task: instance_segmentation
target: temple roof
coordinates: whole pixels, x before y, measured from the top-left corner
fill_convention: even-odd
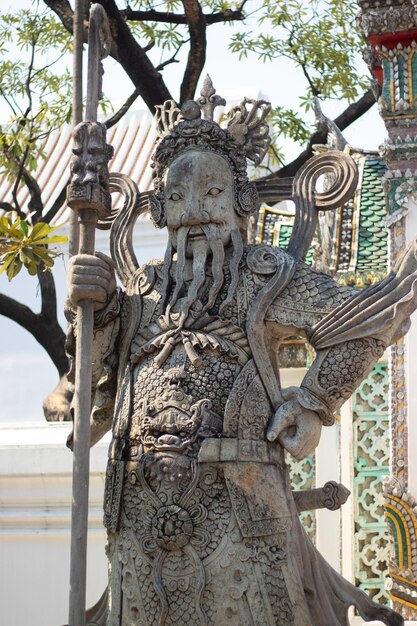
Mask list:
[[[152,175],[150,161],[154,148],[156,137],[156,130],[152,115],[147,110],[128,112],[116,125],[108,130],[107,141],[114,146],[114,156],[109,165],[110,172],[121,172],[131,177],[137,184],[141,192],[151,189]],[[42,200],[45,208],[44,215],[52,206],[68,180],[69,174],[69,164],[71,156],[71,129],[70,125],[64,125],[58,130],[52,131],[45,140],[43,150],[48,158],[39,160],[37,169],[32,173],[39,185],[42,193]],[[3,178],[0,182],[0,201],[13,203],[12,191],[14,183]],[[30,198],[28,190],[25,186],[21,186],[17,195],[19,204],[23,211],[27,211],[27,205]],[[56,223],[64,221],[69,210],[65,204],[52,221]]]
[[[359,171],[359,181],[357,190],[352,200],[344,206],[336,210],[330,217],[329,224],[332,247],[328,265],[329,272],[337,275],[342,282],[360,286],[381,278],[387,271],[387,249],[386,206],[382,178],[385,172],[385,166],[381,157],[376,153],[357,151],[348,147],[348,151],[357,163]],[[258,241],[280,246],[285,249],[289,241],[293,220],[293,208],[280,205],[273,207],[264,204],[261,209],[258,222]],[[310,264],[313,259],[313,246],[306,255],[306,262]]]

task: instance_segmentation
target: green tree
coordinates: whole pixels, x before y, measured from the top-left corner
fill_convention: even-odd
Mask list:
[[[309,1],[305,0],[199,0],[166,0],[158,5],[149,0],[131,0],[130,4],[108,0],[98,0],[108,14],[113,41],[110,53],[131,81],[132,90],[123,107],[108,120],[108,126],[115,124],[139,96],[152,112],[168,98],[179,102],[194,98],[198,82],[204,69],[211,25],[221,23],[242,25],[230,38],[230,51],[241,58],[256,54],[260,62],[270,63],[275,73],[281,59],[290,59],[306,79],[306,89],[298,110],[281,106],[273,108],[270,119],[275,139],[264,183],[291,176],[311,154],[311,145],[326,141],[326,131],[314,132],[313,124],[305,121],[314,97],[344,99],[347,105],[343,114],[335,121],[342,130],[368,110],[375,100],[367,81],[355,71],[355,58],[361,45],[355,26],[355,4],[350,0]],[[0,15],[0,101],[9,108],[9,119],[0,126],[0,166],[2,174],[13,181],[12,203],[0,203],[1,210],[13,211],[30,227],[41,221],[49,224],[65,202],[65,187],[61,191],[53,206],[45,214],[41,190],[34,174],[38,160],[44,158],[43,141],[50,131],[71,119],[71,79],[67,65],[72,46],[74,3],[67,0],[36,0],[29,9]],[[0,293],[0,313],[15,321],[31,332],[47,351],[62,377],[67,366],[64,348],[64,334],[58,323],[55,287],[52,276],[41,263],[37,270],[42,300],[41,311],[38,315],[12,298]],[[178,63],[184,58],[179,92],[171,94],[165,79],[173,63]],[[291,163],[286,163],[281,140],[288,137],[300,145],[300,156]],[[25,185],[31,194],[27,215],[18,204],[18,190]],[[87,41],[88,7],[90,3],[85,1],[84,40]],[[16,45],[20,52],[18,60],[13,52]],[[273,201],[273,190],[268,195]]]

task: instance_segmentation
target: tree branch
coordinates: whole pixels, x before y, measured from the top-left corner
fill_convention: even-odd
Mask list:
[[[50,223],[55,216],[64,204],[66,200],[67,187],[70,181],[70,178],[68,178],[67,182],[66,182],[52,206],[46,214],[42,218],[46,223]]]
[[[11,151],[7,145],[3,145],[3,150],[8,158],[19,167],[12,193],[15,205],[13,210],[17,211],[18,215],[23,219],[27,217],[20,209],[17,199],[17,194],[18,186],[22,177],[28,189],[30,196],[30,200],[28,204],[29,212],[34,212],[35,214],[33,222],[39,221],[43,211],[43,205],[40,187],[35,179],[24,166],[24,162],[26,158],[29,148],[27,145],[22,161],[12,155]]]
[[[44,207],[41,196],[41,191],[39,186],[37,182],[33,176],[29,172],[26,168],[23,167],[22,176],[29,191],[30,195],[30,200],[28,204],[28,208],[30,213],[34,212],[35,214],[32,218],[32,222],[34,223],[41,220]]]
[[[68,0],[44,0],[45,4],[56,14],[67,31],[73,34],[73,11],[71,6]]]
[[[294,176],[295,174],[306,161],[313,156],[312,147],[316,144],[325,144],[327,140],[327,131],[316,131],[311,136],[306,148],[300,154],[297,158],[290,163],[286,165],[273,174],[259,179],[260,181],[275,178],[282,178]],[[348,106],[342,114],[335,118],[334,122],[341,131],[346,128],[359,118],[375,104],[375,95],[370,88],[358,101]]]
[[[38,322],[38,315],[33,312],[30,308],[14,299],[10,297],[0,293],[0,314],[5,316],[17,323],[31,333],[35,330]]]
[[[139,91],[140,90],[136,88],[133,93],[129,96],[125,102],[117,112],[110,118],[106,121],[104,123],[107,129],[108,129],[115,125],[125,114],[140,95]]]
[[[168,65],[173,63],[177,63],[179,62],[176,58],[176,57],[180,50],[184,42],[181,42],[181,43],[177,48],[173,55],[168,59],[160,64],[156,67],[157,71],[161,71],[162,70]]]
[[[186,14],[176,14],[169,12],[163,12],[152,9],[146,11],[134,10],[128,8],[120,11],[121,15],[128,21],[145,21],[160,22],[174,24],[188,24],[188,20]],[[210,14],[204,14],[203,16],[207,25],[208,25],[233,21],[242,21],[245,17],[245,16],[241,8],[237,10],[230,9]]]
[[[3,201],[1,202],[0,203],[0,209],[8,212],[15,211],[16,209],[13,205],[8,202]]]
[[[34,336],[34,337],[47,352],[58,371],[59,375],[62,376],[66,373],[68,366],[67,358],[65,354],[65,335],[62,329],[57,323],[51,324],[50,320],[46,318],[41,314],[35,314],[30,308],[11,298],[3,294],[0,294],[0,314],[10,319],[18,324]]]
[[[51,321],[57,321],[57,307],[55,283],[52,273],[49,271],[45,271],[43,264],[38,267],[37,275],[39,282],[41,297],[41,315]]]
[[[156,105],[161,104],[166,100],[173,99],[161,76],[157,71],[143,49],[135,39],[114,0],[98,0],[108,15],[113,42],[110,53],[120,64],[140,93],[147,107],[154,113]],[[68,0],[44,0],[45,4],[54,11],[68,31],[73,32],[72,20],[73,12]],[[83,39],[87,41],[86,32]]]
[[[191,100],[194,96],[198,81],[204,66],[206,57],[206,22],[199,3],[197,0],[182,0],[183,5],[188,24],[188,28],[190,36],[190,48],[187,61],[187,65],[185,70],[180,92],[180,104],[187,100]]]

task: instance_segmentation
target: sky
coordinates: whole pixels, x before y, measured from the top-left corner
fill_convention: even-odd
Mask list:
[[[0,423],[8,422],[42,420],[41,402],[43,398],[50,392],[57,382],[56,370],[43,350],[29,334],[14,323],[0,316],[0,395],[2,399],[0,410]],[[214,25],[208,28],[208,45],[205,72],[210,74],[218,93],[228,100],[240,100],[244,96],[256,98],[261,94],[274,105],[290,105],[296,108],[299,95],[303,95],[305,84],[302,75],[287,61],[260,63],[255,56],[239,62],[237,57],[228,51],[229,37],[237,28]],[[343,133],[351,145],[368,149],[377,149],[386,136],[384,126],[375,107]],[[104,90],[116,109],[123,103],[132,90],[131,84],[112,59],[105,59]],[[0,274],[0,290],[38,310],[40,305],[36,282],[22,274],[9,285],[5,276]],[[183,64],[172,64],[166,74],[166,82],[173,96],[178,94]],[[58,289],[60,303],[65,299],[65,258],[57,261]],[[323,112],[333,119],[346,108],[344,103],[336,101],[323,104]],[[9,4],[14,9],[22,7],[27,8],[32,5],[32,0],[16,0],[12,3],[3,1],[0,11],[6,11]],[[298,155],[300,149],[287,142],[285,146],[288,161]],[[246,5],[247,12],[254,11],[259,4],[259,0],[249,0]],[[358,67],[363,74],[368,72],[362,60],[358,59]],[[0,117],[5,114],[0,108]]]

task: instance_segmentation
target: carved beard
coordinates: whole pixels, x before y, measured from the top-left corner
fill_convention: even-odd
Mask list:
[[[224,271],[225,251],[223,243],[220,237],[218,225],[214,223],[200,225],[207,241],[194,241],[192,263],[192,279],[185,296],[186,287],[184,277],[187,245],[189,241],[190,226],[180,227],[177,232],[177,261],[174,276],[174,288],[166,308],[165,317],[168,324],[171,319],[177,327],[182,327],[191,313],[198,317],[213,307],[224,284]],[[232,301],[239,279],[238,267],[243,254],[243,242],[241,232],[237,229],[231,232],[232,251],[229,262],[230,282],[226,298],[220,306],[219,313]],[[209,289],[206,305],[202,304],[199,298],[206,279],[210,256],[211,262],[212,283]],[[174,253],[170,243],[165,256],[166,272],[166,283],[163,287],[163,293],[167,293],[170,286],[168,281]],[[180,297],[184,297],[179,313],[173,315],[172,311]]]

